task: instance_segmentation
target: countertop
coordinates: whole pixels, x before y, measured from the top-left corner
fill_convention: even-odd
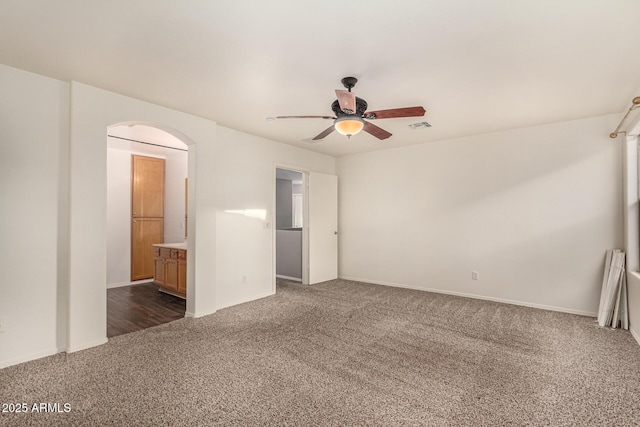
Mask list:
[[[153,244],[154,247],[158,247],[169,248],[174,249],[187,250],[187,242],[179,242],[177,243],[165,243]]]

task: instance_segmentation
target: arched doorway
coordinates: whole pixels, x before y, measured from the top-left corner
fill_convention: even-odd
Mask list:
[[[188,229],[188,185],[188,144],[171,133],[152,125],[135,122],[110,126],[107,132],[107,338],[170,322],[184,317],[186,309],[186,262]]]

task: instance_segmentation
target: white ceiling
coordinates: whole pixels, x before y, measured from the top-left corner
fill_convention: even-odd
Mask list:
[[[221,125],[334,156],[527,126],[623,112],[640,88],[640,57],[637,53],[636,27],[640,11],[639,0],[422,0],[416,1],[340,0],[305,1],[297,0],[179,1],[139,0],[0,0],[0,62],[63,80],[74,80],[214,120]],[[265,121],[268,115],[332,115],[330,108],[342,77],[352,75],[360,80],[353,91],[368,102],[370,110],[422,105],[428,110],[424,118],[382,119],[375,124],[395,134],[383,143],[363,132],[349,140],[335,132],[315,145],[301,140],[315,136],[332,123],[321,119]],[[407,124],[426,120],[434,127],[412,131]]]

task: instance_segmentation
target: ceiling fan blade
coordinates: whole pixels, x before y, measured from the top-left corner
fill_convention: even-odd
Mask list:
[[[331,119],[335,119],[335,117],[331,116],[276,116],[272,118],[275,119],[283,119],[302,118],[312,118]]]
[[[363,130],[374,136],[379,139],[382,140],[389,138],[392,134],[381,128],[369,122],[364,121],[366,122],[365,123]]]
[[[364,118],[371,119],[400,118],[405,117],[416,117],[423,116],[426,111],[422,106],[417,106],[415,107],[410,107],[394,109],[382,110],[365,112]]]
[[[356,112],[356,98],[354,93],[344,90],[335,90],[341,110],[347,114],[352,114]]]
[[[324,138],[335,130],[334,125],[332,125],[316,136],[317,137],[312,138],[312,140],[319,140]]]

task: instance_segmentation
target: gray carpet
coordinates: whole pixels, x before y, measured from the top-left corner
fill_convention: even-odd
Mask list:
[[[62,354],[0,370],[0,402],[47,402],[70,403],[70,413],[0,414],[1,425],[136,425],[145,426],[168,425],[381,425],[476,426],[480,425],[623,426],[640,425],[640,347],[628,332],[599,329],[591,318],[444,295],[337,280],[309,287],[281,281],[275,296],[225,309],[201,319],[186,319],[111,339],[106,345],[67,355]]]

